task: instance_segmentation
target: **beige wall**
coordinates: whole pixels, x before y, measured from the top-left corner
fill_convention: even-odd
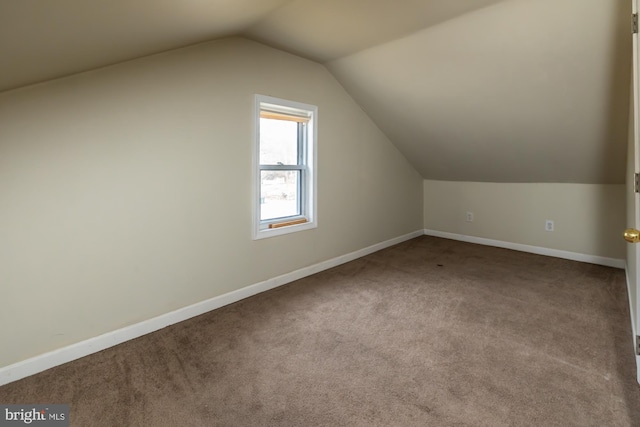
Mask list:
[[[625,255],[625,246],[620,234],[625,224],[625,185],[555,184],[521,184],[434,181],[424,180],[424,218],[425,228],[440,231],[598,256],[623,259]],[[555,232],[545,232],[544,226],[546,219],[555,221]],[[466,211],[474,212],[474,222],[465,222]]]
[[[227,39],[149,57],[51,82],[0,94],[0,281],[3,299],[0,314],[0,366],[4,366],[328,259],[423,228],[422,207],[422,179],[323,66],[244,39]],[[251,240],[252,117],[255,92],[319,106],[318,229],[257,241]]]

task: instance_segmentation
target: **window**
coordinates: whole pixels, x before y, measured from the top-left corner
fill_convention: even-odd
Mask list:
[[[255,126],[256,132],[254,158],[255,183],[254,200],[254,239],[258,239],[317,227],[316,210],[316,153],[317,107],[310,105],[260,95],[256,95],[255,104]]]

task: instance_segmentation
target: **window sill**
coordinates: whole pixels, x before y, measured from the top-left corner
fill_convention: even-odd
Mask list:
[[[317,228],[317,223],[308,221],[305,219],[302,220],[288,221],[280,223],[274,223],[269,226],[276,226],[271,228],[264,228],[257,230],[255,230],[253,238],[255,240],[278,236],[311,229]]]

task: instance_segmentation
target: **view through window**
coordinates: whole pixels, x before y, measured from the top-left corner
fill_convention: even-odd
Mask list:
[[[260,117],[260,162],[261,168],[260,220],[268,220],[301,215],[300,196],[302,174],[301,149],[300,134],[305,131],[299,128],[307,124],[292,121]],[[275,169],[268,166],[277,166],[292,167],[296,169]]]

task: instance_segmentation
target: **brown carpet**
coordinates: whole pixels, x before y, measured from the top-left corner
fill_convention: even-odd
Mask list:
[[[640,426],[640,389],[636,381],[624,271],[610,268],[429,237],[421,237],[140,338],[0,388],[0,403],[71,403],[71,426]]]

